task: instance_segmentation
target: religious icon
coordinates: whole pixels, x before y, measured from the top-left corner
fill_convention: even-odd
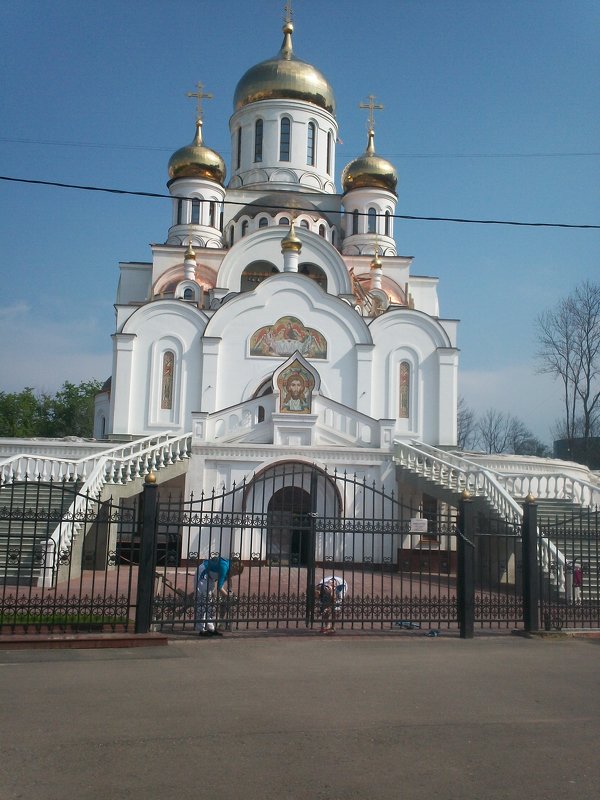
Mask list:
[[[275,357],[292,355],[296,351],[307,358],[322,359],[327,358],[327,343],[323,335],[313,328],[305,327],[299,319],[292,316],[286,316],[279,319],[272,325],[263,326],[252,335],[250,341],[250,355]]]
[[[174,362],[174,353],[170,351],[166,351],[163,357],[162,374],[161,407],[161,409],[171,409],[173,401],[173,384]]]
[[[309,414],[311,410],[312,389],[314,386],[314,380],[311,374],[296,360],[292,365],[282,372],[278,379],[278,383],[280,391],[280,413],[298,413]]]

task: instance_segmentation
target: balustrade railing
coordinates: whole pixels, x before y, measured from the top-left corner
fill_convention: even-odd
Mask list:
[[[108,484],[125,484],[189,457],[191,450],[191,434],[176,435],[167,433],[151,435],[77,460],[55,458],[22,454],[10,457],[0,464],[0,485],[29,480],[40,480],[44,482],[55,482],[68,481],[80,484],[74,500],[45,542],[41,560],[42,566],[39,582],[44,586],[51,586],[55,583],[61,558],[70,551],[74,540],[85,525],[89,515],[86,511],[90,502],[99,502],[103,487]]]
[[[465,490],[472,496],[481,498],[505,520],[511,523],[521,523],[523,518],[523,510],[500,479],[502,476],[490,470],[481,468],[474,461],[463,459],[459,456],[425,444],[412,445],[402,441],[396,441],[396,453],[394,460],[405,468],[429,481],[435,482],[458,495]],[[558,591],[564,593],[567,561],[564,555],[551,540],[545,537],[539,537],[542,568]]]

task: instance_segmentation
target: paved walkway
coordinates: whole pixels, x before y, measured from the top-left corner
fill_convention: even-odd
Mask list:
[[[597,797],[600,780],[600,686],[599,675],[600,640],[524,639],[517,637],[482,637],[471,641],[411,636],[302,637],[186,639],[161,647],[97,650],[0,651],[3,698],[0,708],[0,799],[49,800],[162,800],[168,796],[183,800],[303,800],[307,798],[334,800],[431,800],[565,800]]]

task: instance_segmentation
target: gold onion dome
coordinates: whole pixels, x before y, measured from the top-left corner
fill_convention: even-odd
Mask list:
[[[294,56],[292,49],[292,38],[293,26],[291,22],[286,22],[283,28],[284,37],[280,52],[274,57],[251,67],[242,77],[237,85],[234,96],[234,112],[251,103],[263,100],[278,99],[287,99],[307,101],[335,115],[335,99],[331,85],[319,70]]]
[[[374,130],[369,130],[368,143],[365,153],[347,164],[342,173],[342,184],[344,193],[359,188],[381,188],[396,194],[398,176],[395,168],[389,161],[375,154],[374,141]]]
[[[202,120],[196,120],[196,135],[192,143],[179,149],[171,156],[168,166],[168,175],[171,180],[182,178],[203,178],[223,185],[226,174],[225,162],[217,152],[203,145],[202,138]]]
[[[294,226],[294,222],[292,220],[289,231],[285,238],[283,239],[281,244],[282,252],[287,251],[300,252],[302,248],[302,243],[296,234]]]

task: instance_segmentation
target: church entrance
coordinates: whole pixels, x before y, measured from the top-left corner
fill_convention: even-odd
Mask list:
[[[269,501],[267,512],[267,556],[271,564],[280,563],[284,565],[307,566],[311,544],[311,498],[308,492],[298,486],[288,486],[277,491]]]

